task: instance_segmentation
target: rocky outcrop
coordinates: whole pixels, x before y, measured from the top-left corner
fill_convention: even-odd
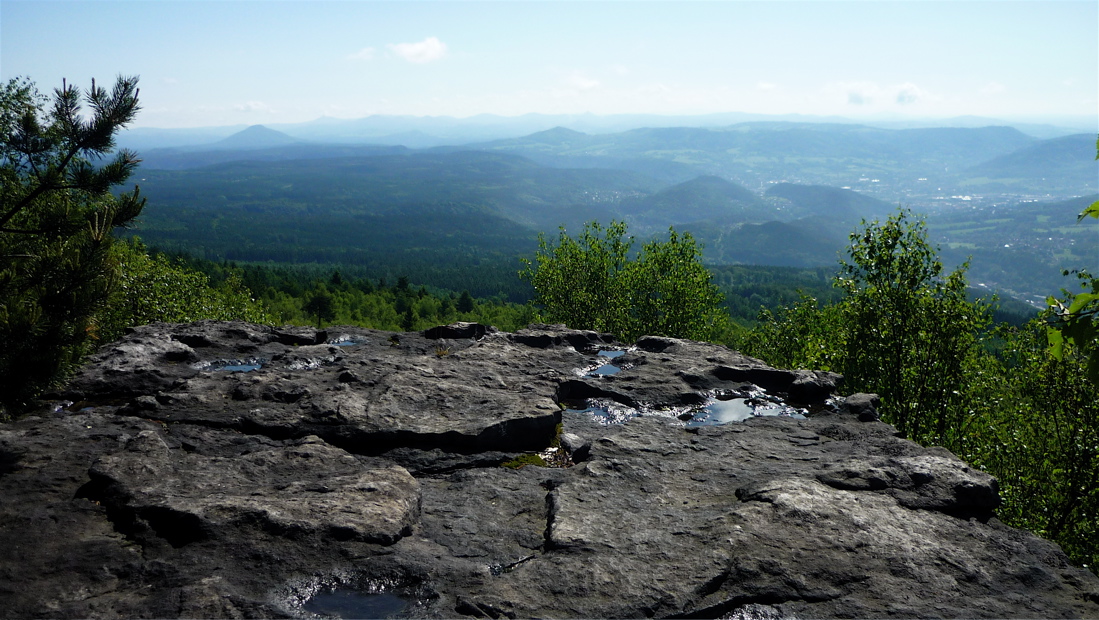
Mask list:
[[[1099,578],[1071,565],[1055,545],[996,521],[997,482],[941,449],[917,447],[878,419],[873,395],[836,396],[837,374],[776,369],[720,346],[649,336],[628,347],[603,334],[539,325],[512,335],[470,323],[400,334],[358,329],[274,329],[239,323],[143,326],[96,355],[46,412],[0,427],[0,615],[7,617],[563,617],[1099,617]],[[546,468],[513,459],[537,452]]]

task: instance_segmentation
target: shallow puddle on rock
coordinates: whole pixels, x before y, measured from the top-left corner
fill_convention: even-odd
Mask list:
[[[304,610],[323,616],[338,618],[377,619],[395,617],[405,611],[413,604],[412,600],[390,592],[370,593],[348,588],[318,592],[303,605]]]
[[[787,405],[753,399],[737,398],[725,399],[711,398],[706,405],[697,411],[692,418],[687,421],[687,427],[693,427],[719,425],[736,422],[742,422],[752,417],[769,416],[778,416],[799,419],[806,419],[802,411]]]
[[[585,376],[608,376],[616,374],[620,372],[622,368],[611,363],[612,360],[625,354],[625,351],[613,350],[599,350],[596,357],[605,358],[601,365],[587,372]]]
[[[348,336],[342,336],[335,339],[330,340],[325,344],[336,346],[356,346],[364,343],[362,341],[356,340]]]
[[[755,409],[745,399],[737,398],[725,401],[716,400],[704,407],[688,422],[687,426],[695,426],[718,425],[733,422],[741,422],[756,415]]]
[[[567,413],[579,413],[589,415],[594,421],[604,425],[622,424],[635,417],[643,415],[673,418],[686,422],[687,427],[710,426],[741,422],[754,417],[766,416],[805,419],[805,411],[782,403],[752,396],[746,398],[742,397],[722,396],[709,398],[704,406],[683,406],[664,409],[634,408],[612,401],[603,399],[588,399],[580,401],[562,402]]]
[[[195,368],[199,370],[233,372],[249,372],[261,369],[266,361],[261,359],[253,358],[247,359],[220,360],[196,364]]]
[[[238,365],[227,365],[219,369],[220,370],[234,372],[248,372],[258,370],[262,367],[260,364],[240,364]]]
[[[608,376],[616,374],[621,371],[621,368],[609,363],[592,370],[587,373],[588,376]]]
[[[590,402],[584,407],[570,408],[566,409],[567,412],[588,414],[597,422],[604,425],[621,424],[641,414],[637,410],[617,403]]]
[[[315,370],[320,368],[327,363],[334,361],[333,357],[319,359],[315,358],[295,359],[287,364],[287,369],[291,371],[300,371]]]

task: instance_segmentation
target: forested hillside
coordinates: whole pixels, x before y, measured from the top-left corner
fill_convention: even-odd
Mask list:
[[[259,159],[177,170],[142,169],[140,185],[151,201],[135,231],[152,246],[219,261],[333,264],[359,267],[374,278],[407,276],[422,284],[523,301],[523,292],[504,277],[516,270],[519,256],[532,254],[538,233],[578,229],[584,222],[620,220],[629,223],[634,234],[648,239],[672,227],[693,233],[703,246],[703,260],[709,264],[756,264],[797,267],[832,266],[850,231],[863,219],[878,219],[897,205],[851,189],[780,182],[760,194],[721,176],[703,175],[672,183],[638,172],[618,169],[549,167],[510,153],[480,151],[420,152],[389,148],[303,145],[248,151]],[[1018,201],[1001,206],[964,202],[972,207],[938,208],[929,220],[933,236],[944,245],[944,259],[958,265],[971,255],[975,285],[1015,296],[1043,299],[1063,286],[1059,270],[1089,261],[1083,249],[1096,224],[1073,225],[1071,214],[1078,211],[1077,199],[1058,207]],[[587,137],[559,129],[539,138],[560,146]],[[240,150],[176,154],[180,157],[221,158]]]

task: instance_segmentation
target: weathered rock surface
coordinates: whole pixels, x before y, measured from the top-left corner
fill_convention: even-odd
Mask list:
[[[512,335],[472,324],[401,334],[358,329],[272,329],[235,322],[141,327],[97,355],[58,399],[54,409],[0,428],[0,617],[287,617],[399,615],[422,617],[1099,617],[1099,578],[1071,565],[1055,545],[996,521],[997,482],[942,449],[917,447],[877,420],[873,396],[835,397],[836,374],[775,369],[720,346],[649,337],[628,348],[601,334],[539,325]],[[724,403],[748,412],[784,414],[704,426],[703,408]],[[505,468],[500,463],[534,450],[559,467]],[[617,357],[598,356],[599,349],[625,351]]]

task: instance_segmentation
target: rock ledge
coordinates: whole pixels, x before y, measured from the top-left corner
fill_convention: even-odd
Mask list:
[[[1058,546],[996,521],[997,482],[944,450],[913,445],[878,419],[873,395],[836,396],[837,374],[780,370],[720,346],[649,336],[628,347],[605,334],[540,324],[512,334],[469,323],[399,334],[354,328],[275,329],[238,322],[145,325],[97,354],[46,412],[0,427],[0,609],[5,617],[315,617],[319,615],[520,618],[533,617],[1099,617],[1099,578],[1070,565]],[[519,454],[538,452],[554,467],[501,467]]]

